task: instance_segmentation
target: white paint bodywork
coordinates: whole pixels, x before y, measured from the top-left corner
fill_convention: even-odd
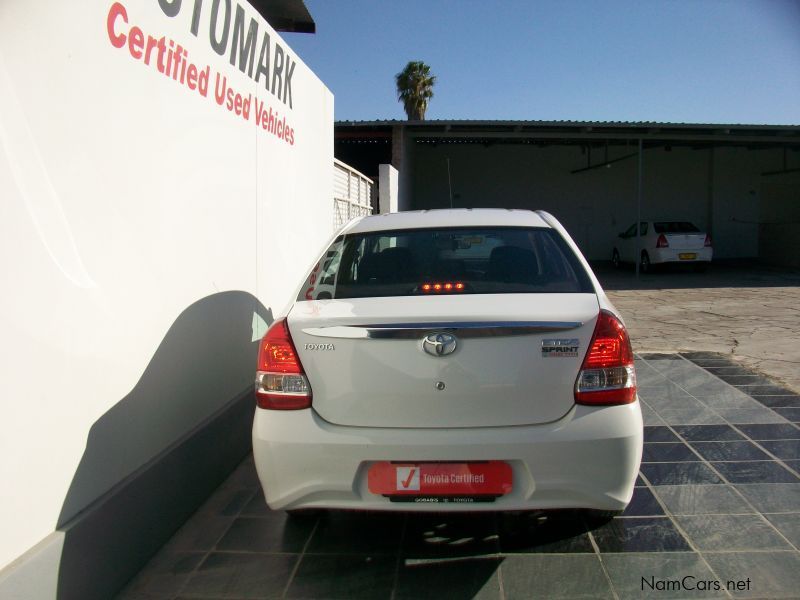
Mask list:
[[[363,218],[344,227],[343,233],[446,226],[511,226],[552,227],[560,232],[584,266],[597,293],[591,294],[522,294],[427,297],[363,298],[298,302],[287,308],[289,328],[313,391],[312,409],[293,411],[256,410],[253,432],[254,457],[268,504],[274,509],[319,507],[391,510],[430,510],[429,506],[407,503],[397,504],[369,492],[365,476],[370,466],[377,461],[507,461],[513,469],[514,491],[493,503],[437,505],[436,510],[513,510],[566,507],[620,510],[630,501],[642,451],[642,419],[639,403],[607,407],[575,406],[572,389],[601,307],[617,314],[572,240],[551,214],[522,211],[461,209],[394,214]],[[417,339],[366,339],[355,336],[323,337],[312,335],[330,326],[339,334],[352,325],[382,323],[404,324],[446,320],[454,322],[477,321],[578,321],[583,324],[572,332],[545,334],[549,337],[578,337],[581,349],[577,358],[541,358],[541,334],[459,340],[464,347],[446,358],[424,355]],[[305,346],[321,341],[334,344],[334,351]],[[448,384],[444,391],[433,387],[438,380]]]

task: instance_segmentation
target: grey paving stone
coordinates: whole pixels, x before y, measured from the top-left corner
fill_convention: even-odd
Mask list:
[[[794,473],[776,462],[768,461],[751,461],[747,462],[714,462],[710,464],[728,481],[735,484],[754,483],[800,483],[800,478]]]
[[[459,556],[470,556],[496,554],[499,550],[499,536],[496,516],[490,513],[416,513],[408,515],[401,551],[402,556],[408,558],[451,558]]]
[[[665,514],[663,509],[649,488],[644,487],[634,488],[634,493],[631,501],[624,511],[623,516],[657,516]]]
[[[781,423],[786,423],[786,419],[772,410],[765,407],[764,408],[742,409],[735,408],[727,409],[720,408],[715,411],[726,421],[732,424],[758,424]]]
[[[498,571],[503,559],[496,557],[470,557],[451,561],[431,560],[410,560],[402,561],[399,568],[394,599],[447,598],[471,598],[481,600],[497,599],[501,597]]]
[[[796,423],[800,422],[800,408],[786,408],[776,407],[774,411],[789,421]]]
[[[638,600],[645,597],[672,599],[701,598],[722,598],[727,597],[724,591],[708,590],[697,590],[698,583],[717,579],[697,553],[687,552],[685,553],[650,553],[602,554],[601,558],[610,577],[615,591],[621,600]]]
[[[718,379],[714,378],[710,380],[701,381],[698,376],[691,381],[680,385],[688,392],[692,395],[698,398],[710,396],[716,396],[728,394],[737,396],[743,392]]]
[[[646,426],[644,429],[644,443],[653,442],[679,442],[680,440],[674,432],[669,427],[661,426]]]
[[[695,410],[702,409],[705,405],[690,395],[676,396],[667,398],[656,396],[650,396],[646,394],[639,394],[644,397],[648,404],[658,412],[664,409]]]
[[[195,574],[191,576],[180,595],[186,598],[225,598],[248,599],[281,598],[298,557],[294,555],[271,555],[244,553],[213,553],[208,556]]]
[[[322,515],[305,552],[314,553],[389,555],[396,555],[399,549],[404,523],[404,514],[366,512],[329,511]]]
[[[241,517],[237,518],[217,545],[218,550],[241,552],[282,552],[297,553],[301,551],[310,537],[315,524],[313,520],[290,519],[286,515],[278,513],[272,518],[261,518]]]
[[[682,462],[677,463],[642,463],[640,470],[653,486],[665,485],[722,484],[723,482],[719,477],[707,464],[700,462]]]
[[[791,460],[794,459],[800,459],[800,439],[795,440],[782,440],[760,441],[759,444],[778,458]]]
[[[719,424],[717,425],[691,425],[687,426],[677,425],[673,428],[679,435],[689,442],[702,441],[728,441],[745,440],[744,436],[730,425],[726,424]]]
[[[800,587],[800,555],[796,552],[738,552],[712,553],[702,553],[704,557],[724,585],[728,582],[740,582],[749,589],[730,591],[734,598],[797,598]]]
[[[392,557],[304,555],[286,594],[286,598],[329,599],[337,599],[346,600],[390,598],[394,582],[397,560]]]
[[[164,548],[176,552],[209,551],[213,549],[217,543],[232,525],[234,519],[230,517],[218,517],[211,513],[195,513],[167,543]]]
[[[525,513],[518,515],[505,513],[498,515],[498,525],[500,552],[504,554],[530,553],[557,553],[562,554],[585,553],[595,553],[589,537],[586,525],[579,512],[564,511],[564,515],[557,511],[549,511],[543,514]]]
[[[779,424],[737,424],[736,428],[752,439],[758,440],[795,439],[800,439],[800,428],[790,423],[781,423]]]
[[[763,408],[763,405],[754,399],[743,393],[741,395],[727,394],[723,394],[711,396],[702,396],[698,398],[699,402],[713,409],[756,409]]]
[[[734,402],[743,401],[752,402],[753,398],[743,391],[732,386],[727,385],[723,382],[716,383],[713,390],[705,390],[701,388],[691,392],[692,396],[704,403],[710,405],[719,405],[723,408],[725,402],[730,401]],[[756,407],[760,404],[756,402]],[[730,406],[731,409],[736,406]]]
[[[613,598],[611,589],[597,555],[535,555],[531,556],[507,556],[502,563],[501,568],[505,597],[510,600],[517,599],[543,598],[554,599],[576,599],[581,598],[590,599]]]
[[[756,484],[743,484],[735,486],[738,491],[744,495],[757,510],[763,513],[775,513],[800,512],[800,483],[776,484],[764,483]]]
[[[698,455],[694,453],[688,445],[682,442],[662,442],[652,443],[646,442],[643,446],[642,462],[673,462],[700,461],[701,459]]]
[[[761,450],[751,442],[747,441],[730,441],[728,442],[691,442],[691,446],[707,461],[741,461],[764,460],[771,460],[771,457]]]
[[[672,514],[679,515],[753,513],[753,509],[748,504],[730,485],[678,485],[676,486],[657,486],[652,489]]]
[[[595,529],[590,531],[596,542],[600,552],[651,552],[690,551],[690,547],[686,541],[668,517],[629,517],[627,518],[616,518]]]
[[[752,396],[756,401],[765,406],[772,408],[800,408],[800,395],[780,395],[782,396],[752,394]]]
[[[724,424],[725,420],[713,410],[702,405],[701,407],[693,409],[667,409],[657,410],[658,415],[669,425],[694,425],[717,424]]]
[[[788,550],[792,548],[775,529],[758,515],[717,515],[706,514],[689,516],[675,516],[676,520],[696,549],[702,551]]]
[[[800,512],[795,513],[789,513],[767,514],[764,515],[772,524],[795,548],[800,549]]]
[[[643,422],[645,426],[664,426],[665,423],[658,415],[653,409],[643,404],[641,408],[642,410]]]
[[[205,501],[198,510],[199,513],[204,513],[216,516],[236,516],[255,494],[256,490],[252,488],[246,488],[231,486],[223,484]]]
[[[196,553],[174,552],[167,549],[162,549],[125,588],[118,598],[134,598],[138,594],[142,596],[169,597],[178,593],[205,556],[203,553]]]

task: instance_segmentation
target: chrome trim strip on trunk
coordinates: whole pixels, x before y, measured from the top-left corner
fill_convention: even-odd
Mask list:
[[[364,338],[371,339],[414,339],[426,332],[443,331],[456,333],[461,338],[518,336],[571,330],[582,326],[583,322],[539,321],[490,321],[488,322],[437,322],[382,324],[372,324],[308,328],[302,329],[303,333],[318,337],[354,339]]]

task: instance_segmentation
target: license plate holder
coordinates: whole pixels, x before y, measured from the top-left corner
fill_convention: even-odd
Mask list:
[[[682,260],[694,260],[698,257],[696,253],[680,253],[679,255],[679,259]]]
[[[481,502],[492,501],[497,497],[510,493],[513,488],[513,473],[510,465],[503,461],[425,462],[397,462],[381,461],[371,465],[368,471],[368,488],[371,493],[385,496],[394,501],[417,501],[410,498],[419,498],[419,503],[428,502],[435,504],[440,503]]]

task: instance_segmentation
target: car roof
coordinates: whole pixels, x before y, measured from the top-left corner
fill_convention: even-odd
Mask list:
[[[368,216],[352,222],[342,231],[347,234],[391,230],[445,227],[484,227],[488,226],[535,227],[551,227],[535,212],[530,210],[512,209],[478,209],[461,208],[457,209],[435,209],[416,211],[407,211]]]

